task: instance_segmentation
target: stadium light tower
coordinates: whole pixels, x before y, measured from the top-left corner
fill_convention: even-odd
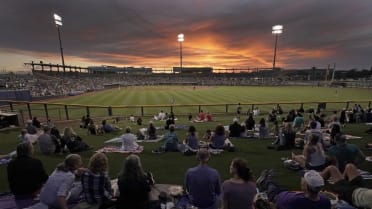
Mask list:
[[[182,34],[178,34],[178,41],[180,44],[180,71],[182,71],[182,43],[184,40],[184,34],[180,33]]]
[[[60,50],[62,62],[63,71],[65,74],[65,67],[63,51],[61,37],[60,31],[60,27],[62,27],[62,17],[55,13],[54,12],[53,18],[54,16],[54,21],[58,31],[58,36],[59,40]]]
[[[275,36],[275,43],[274,52],[273,65],[273,69],[272,67],[273,71],[275,69],[276,59],[277,44],[279,33],[280,35],[283,31],[283,26],[281,25],[274,25],[276,26],[272,26],[272,34],[276,35]]]

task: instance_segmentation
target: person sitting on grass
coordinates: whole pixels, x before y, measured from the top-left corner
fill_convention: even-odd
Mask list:
[[[331,179],[335,183],[330,185],[331,190],[337,194],[339,198],[358,208],[372,208],[372,190],[366,187],[365,183],[360,175],[358,168],[353,164],[348,163],[345,167],[345,169],[343,173],[340,172],[338,168],[332,165],[324,169],[321,173],[322,177],[326,180]]]
[[[34,151],[33,146],[30,142],[26,141],[17,145],[17,150],[16,148],[17,155],[7,166],[7,172],[9,187],[15,198],[15,202],[18,209],[22,209],[37,203],[35,199],[40,191],[43,185],[47,180],[48,176],[45,170],[41,161],[32,157]]]
[[[206,117],[206,121],[208,122],[212,122],[213,120],[212,114],[209,112],[207,112]]]
[[[185,142],[187,148],[192,150],[195,151],[199,148],[199,140],[196,132],[196,128],[194,126],[190,126],[188,130],[188,133],[186,137]]]
[[[323,147],[324,146],[320,143],[319,142],[318,135],[312,135],[311,134],[309,143],[305,145],[303,151],[303,155],[296,155],[292,152],[292,159],[298,162],[302,168],[307,168],[305,169],[311,170],[322,171],[326,166],[326,156]]]
[[[32,125],[35,127],[40,129],[41,127],[41,122],[36,118],[38,117],[33,117],[32,121]]]
[[[249,130],[254,130],[255,126],[255,120],[253,119],[253,115],[251,114],[249,114],[249,116],[245,122],[246,126],[246,129]]]
[[[175,127],[174,125],[170,125],[169,128],[169,132],[164,135],[163,139],[165,142],[164,146],[163,144],[164,150],[166,152],[175,152],[179,151],[179,140],[175,132]]]
[[[253,178],[251,170],[248,168],[247,161],[239,158],[235,158],[231,163],[230,168],[230,173],[232,176],[232,178],[225,181],[222,185],[222,209],[253,209],[253,201],[256,194],[257,194],[256,183]]]
[[[296,111],[296,115],[293,121],[293,125],[292,126],[296,132],[301,131],[302,131],[302,130],[304,127],[304,118],[301,113],[297,112]]]
[[[323,188],[324,184],[324,181],[322,177],[317,171],[311,170],[306,172],[301,179],[301,188],[302,192],[294,192],[288,191],[280,187],[272,178],[272,170],[266,169],[262,171],[261,176],[257,180],[257,186],[260,192],[266,192],[268,196],[269,201],[274,203],[277,209],[331,209],[331,204],[329,198],[324,195],[320,194],[320,192]]]
[[[148,138],[150,140],[156,140],[157,138],[156,129],[152,120],[151,122],[150,120],[149,125],[149,126],[147,130]]]
[[[210,142],[209,147],[213,149],[225,149],[229,147],[234,146],[230,143],[228,143],[228,139],[226,135],[225,129],[223,125],[219,124],[220,125],[217,125],[213,134],[212,134]]]
[[[206,115],[203,111],[202,109],[198,114],[195,120],[193,121],[196,122],[205,122],[206,120]]]
[[[113,193],[110,179],[108,175],[108,160],[107,156],[103,153],[96,153],[89,159],[88,169],[81,174],[81,179],[82,191],[84,198],[85,202],[88,206],[102,209],[108,208],[115,205],[115,201],[112,200],[113,196]]]
[[[138,155],[130,154],[126,159],[124,163],[121,171],[118,177],[118,186],[120,194],[117,201],[116,206],[117,209],[149,209],[149,195],[151,191],[151,187],[155,182],[151,174],[144,172],[142,166],[141,161]]]
[[[106,122],[108,121],[104,120],[102,122],[102,128],[105,133],[110,133],[115,131],[120,130],[119,128],[108,123]]]
[[[316,121],[312,121],[311,123],[310,121],[310,129],[306,131],[305,132],[304,140],[304,144],[307,144],[310,139],[310,135],[317,135],[320,143],[324,144],[323,139],[323,135],[321,131],[317,126],[318,126]]]
[[[129,127],[127,127],[124,134],[121,136],[122,144],[121,149],[127,151],[133,151],[138,150],[139,146],[136,141],[137,137],[133,134],[131,132],[131,128]]]
[[[37,134],[37,128],[32,124],[32,120],[28,120],[27,123],[26,127],[27,133],[33,135]]]
[[[50,129],[48,126],[44,126],[43,129],[44,133],[42,134],[38,137],[38,141],[40,148],[41,153],[44,154],[50,154],[55,153],[57,154],[61,152],[61,145],[57,138],[53,135],[50,134]]]
[[[82,164],[82,160],[79,154],[70,154],[66,156],[63,162],[57,165],[57,167],[49,177],[42,190],[40,194],[40,204],[51,208],[68,209],[68,202],[76,201],[77,197],[70,196],[71,192],[73,189],[73,184],[75,180],[75,174],[80,175],[85,169],[81,168]]]
[[[232,124],[230,124],[229,129],[229,137],[240,137],[242,132],[242,127],[239,123],[238,118],[234,118]]]
[[[209,129],[208,128],[202,138],[204,141],[209,142],[211,141],[212,131]]]
[[[186,191],[188,198],[190,204],[200,209],[218,209],[219,198],[221,191],[220,175],[219,175],[218,171],[208,166],[208,162],[210,158],[209,150],[202,149],[197,152],[197,158],[199,165],[195,167],[188,169],[185,176],[185,181],[184,187]]]
[[[88,134],[95,135],[101,135],[103,134],[103,130],[102,127],[101,127],[97,125],[95,125],[93,120],[90,120],[90,122],[88,126]]]
[[[75,153],[84,151],[90,149],[90,146],[85,143],[80,136],[77,135],[74,130],[70,127],[65,127],[62,139],[61,140],[62,149],[64,149],[65,145],[71,153]],[[66,152],[66,150],[62,150],[65,152]]]
[[[347,163],[353,163],[357,165],[365,161],[365,156],[363,152],[356,145],[347,143],[346,140],[346,136],[344,135],[340,134],[336,136],[336,145],[334,145],[329,148],[327,153],[330,157],[333,165],[334,165],[339,168],[340,171],[343,172]]]
[[[267,126],[266,122],[264,118],[261,118],[261,119],[259,123],[259,138],[261,139],[265,139],[269,137],[269,130]]]
[[[293,131],[292,126],[290,123],[284,123],[284,126],[280,129],[279,134],[279,135],[273,143],[272,146],[267,147],[270,149],[283,150],[284,150],[293,148],[295,145],[295,141],[296,133]]]

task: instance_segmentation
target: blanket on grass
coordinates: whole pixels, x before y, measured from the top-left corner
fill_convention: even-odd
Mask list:
[[[116,153],[129,154],[134,153],[138,154],[143,152],[144,148],[143,146],[139,146],[138,149],[134,150],[124,150],[120,147],[116,146],[106,146],[102,148],[95,151],[95,152],[112,153]]]

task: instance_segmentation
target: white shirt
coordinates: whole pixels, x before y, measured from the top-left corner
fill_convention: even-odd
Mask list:
[[[137,137],[134,134],[128,133],[121,135],[122,143],[122,147],[120,147],[124,150],[128,151],[137,150],[139,146],[136,141]]]

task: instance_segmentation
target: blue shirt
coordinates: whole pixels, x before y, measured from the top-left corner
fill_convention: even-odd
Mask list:
[[[359,148],[356,145],[352,144],[346,144],[346,146],[344,147],[339,145],[335,145],[329,148],[328,153],[329,155],[333,156],[337,159],[338,163],[339,170],[342,171],[344,170],[347,163],[351,163],[354,162],[354,161],[357,156],[359,152]]]
[[[170,132],[168,133],[162,138],[165,139],[165,150],[168,151],[177,151],[178,149],[178,138],[175,132]]]
[[[331,204],[329,199],[325,196],[324,195],[320,195],[320,199],[318,201],[314,201],[309,199],[305,197],[304,193],[300,192],[290,192],[286,191],[278,194],[276,204],[276,208],[279,209],[331,209]]]
[[[218,135],[214,134],[211,138],[212,144],[214,148],[218,149],[222,149],[224,148],[225,140],[226,139],[225,135]]]
[[[221,192],[220,174],[214,169],[206,165],[203,166],[199,166],[188,169],[186,173],[185,180],[185,187],[188,194],[189,199],[192,205],[202,208],[206,208],[213,205],[216,201]]]
[[[198,149],[199,147],[198,139],[195,134],[193,135],[189,134],[187,137],[187,144],[190,148],[194,149]]]

